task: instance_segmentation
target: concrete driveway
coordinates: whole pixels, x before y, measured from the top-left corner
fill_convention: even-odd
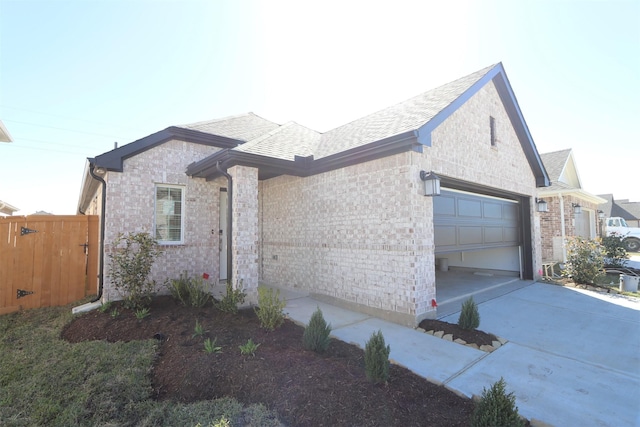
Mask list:
[[[480,328],[507,339],[508,343],[445,382],[451,388],[470,396],[503,377],[509,389],[515,393],[520,412],[525,416],[558,426],[640,426],[640,302],[622,297],[577,290],[548,284],[535,283],[479,305],[481,320]],[[457,322],[458,313],[442,319],[453,323]]]
[[[530,284],[506,285],[509,293],[492,291],[493,299],[475,294],[481,317],[480,329],[505,338],[508,342],[493,352],[488,353],[438,338],[420,331],[317,301],[306,293],[283,289],[282,295],[287,301],[286,311],[291,319],[306,325],[316,308],[320,307],[326,320],[333,325],[332,337],[364,347],[373,332],[381,330],[391,349],[390,359],[431,381],[468,397],[479,394],[502,377],[507,381],[507,390],[514,392],[520,414],[531,420],[534,425],[573,426],[640,426],[640,301],[541,283]],[[459,313],[454,313],[442,319],[457,324]]]

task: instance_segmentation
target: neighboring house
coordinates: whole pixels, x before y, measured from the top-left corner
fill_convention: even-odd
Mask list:
[[[551,186],[538,190],[538,198],[547,202],[548,211],[540,214],[542,242],[542,258],[544,262],[566,261],[566,239],[575,236],[591,239],[599,235],[598,205],[606,201],[600,197],[586,192],[582,187],[572,149],[566,149],[559,151],[541,154],[542,161],[551,181]]]
[[[603,211],[605,218],[616,217],[623,217],[629,227],[640,227],[640,202],[631,202],[627,199],[615,200],[613,194],[604,194],[598,196],[606,200],[606,202],[600,205],[599,209]]]
[[[12,215],[20,209],[0,200],[0,216],[5,216],[3,215],[10,216]]]
[[[12,142],[13,140],[11,136],[1,120],[0,121],[0,142]]]
[[[502,65],[497,64],[322,134],[293,122],[280,125],[250,113],[238,116],[168,128],[88,160],[81,188],[78,212],[101,215],[105,252],[104,299],[118,298],[109,279],[108,256],[117,233],[145,231],[153,233],[165,251],[161,262],[155,264],[151,276],[160,282],[184,273],[194,276],[206,273],[223,280],[230,276],[234,287],[243,287],[249,301],[256,304],[258,282],[309,291],[317,298],[401,323],[415,325],[422,319],[436,316],[436,258],[446,258],[451,268],[482,270],[534,279],[541,267],[540,236],[534,201],[537,188],[550,183]],[[441,179],[442,195],[426,197],[422,171],[436,173]]]

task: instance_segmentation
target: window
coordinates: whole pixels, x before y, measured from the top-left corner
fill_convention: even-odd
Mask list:
[[[184,191],[182,187],[165,185],[156,185],[155,208],[155,220],[156,240],[160,243],[173,243],[178,244],[183,243],[183,211]]]
[[[491,146],[494,147],[497,145],[496,131],[495,126],[495,118],[491,116],[490,117],[490,136]]]

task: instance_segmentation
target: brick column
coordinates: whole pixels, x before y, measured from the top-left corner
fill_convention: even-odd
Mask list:
[[[234,288],[242,287],[247,296],[245,302],[257,305],[258,271],[259,264],[258,259],[259,220],[258,211],[258,169],[244,166],[235,166],[228,169],[228,173],[233,177],[232,224],[232,278]]]

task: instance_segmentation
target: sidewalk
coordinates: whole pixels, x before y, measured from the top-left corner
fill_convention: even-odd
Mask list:
[[[363,347],[373,333],[380,329],[391,348],[390,359],[434,383],[443,385],[454,392],[468,397],[481,394],[484,388],[504,377],[509,391],[515,392],[520,414],[537,423],[559,426],[569,425],[640,426],[640,302],[633,301],[625,306],[618,305],[615,300],[604,300],[557,286],[537,282],[503,296],[480,303],[481,328],[510,341],[492,353],[488,353],[434,337],[413,329],[317,301],[304,293],[281,289],[281,296],[287,300],[285,311],[293,321],[306,325],[318,306],[327,322],[332,324],[332,337]],[[443,319],[454,324],[457,320],[457,313]]]

